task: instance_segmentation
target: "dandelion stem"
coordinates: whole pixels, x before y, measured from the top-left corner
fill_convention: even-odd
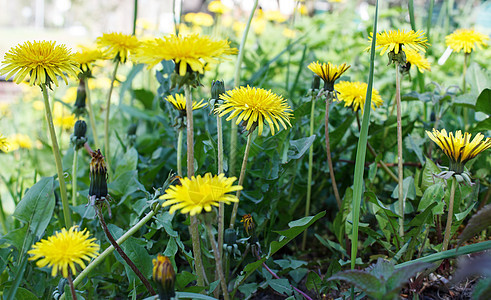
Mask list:
[[[470,57],[470,53],[465,53],[464,57],[463,72],[462,78],[463,76],[462,91],[464,95],[466,92],[466,74],[469,61]],[[469,128],[469,111],[467,107],[464,107],[462,111],[463,115],[464,124],[464,128],[467,129]]]
[[[184,86],[186,102],[187,142],[187,177],[190,178],[194,175],[194,135],[193,120],[192,99],[191,90],[189,85]],[[192,240],[193,252],[195,262],[195,266],[198,286],[204,286],[205,278],[204,268],[203,268],[201,251],[199,231],[198,226],[198,221],[196,216],[190,216],[190,223],[189,228]]]
[[[112,178],[112,171],[110,161],[110,149],[109,128],[110,106],[111,102],[111,98],[115,80],[119,64],[119,61],[116,61],[111,80],[106,106],[106,110],[104,126],[105,151],[105,155],[106,161],[109,180]]]
[[[247,166],[247,162],[251,145],[252,143],[252,133],[253,132],[249,133],[245,150],[241,169],[238,184],[240,186],[242,186],[244,181],[245,174]],[[235,224],[236,216],[238,210],[238,206],[239,202],[235,202],[233,208],[233,210],[231,216],[230,224],[229,228],[233,229]],[[241,190],[236,191],[236,196],[239,200],[240,198]]]
[[[399,63],[396,62],[396,96],[395,94],[397,109],[397,130],[398,160],[398,188],[399,210],[400,215],[399,222],[399,235],[404,238],[404,217],[405,201],[403,193],[403,171],[402,136],[401,106],[400,91],[400,80]]]
[[[47,87],[44,83],[40,85],[42,91],[45,105],[45,112],[51,139],[52,145],[52,149],[58,176],[60,188],[60,194],[62,202],[63,212],[66,229],[72,226],[72,223],[66,188],[66,185],[63,170],[62,162],[57,140],[50,106],[48,93],[47,91]]]
[[[78,150],[74,148],[73,160],[72,171],[72,206],[77,206],[77,172],[78,154]]]
[[[452,184],[450,194],[449,204],[447,218],[443,243],[441,252],[442,251],[446,251],[448,248],[449,243],[451,236],[451,229],[453,218],[453,213],[454,203],[456,184],[456,180],[453,176],[451,179],[452,180]]]
[[[208,235],[211,245],[212,245],[213,253],[215,258],[215,262],[221,285],[221,287],[223,291],[224,300],[226,300],[230,299],[223,271],[222,264],[222,260],[220,254],[220,253],[217,248],[217,244],[214,238],[212,231],[212,226],[206,222],[205,221],[207,228]]]
[[[6,217],[5,213],[1,199],[1,194],[0,196],[0,222],[2,226],[3,234],[7,234],[8,233],[8,229],[6,223]]]
[[[218,164],[217,173],[220,174],[224,172],[223,167],[223,140],[222,119],[217,115],[217,136],[218,142],[217,140]],[[225,212],[224,203],[220,201],[219,205],[218,226],[218,249],[220,257],[223,257],[222,252],[223,247],[224,225],[224,218]]]
[[[89,83],[89,77],[88,79],[87,77],[85,86],[86,92],[87,111],[88,111],[90,125],[92,130],[93,140],[94,138],[95,149],[99,149],[100,147],[99,139],[98,137],[95,119],[92,105],[91,101]]]
[[[107,237],[111,244],[116,250],[118,253],[133,271],[142,282],[150,293],[153,295],[156,295],[156,293],[153,289],[150,283],[136,266],[130,258],[125,253],[109,231],[103,217],[100,207],[94,206],[95,210],[100,222],[102,228]]]
[[[335,198],[339,209],[341,209],[342,205],[341,199],[338,191],[333,167],[330,147],[329,128],[329,110],[330,102],[332,97],[332,93],[328,92],[326,99],[325,120],[325,135],[326,145],[327,159],[331,181],[334,193]]]
[[[182,177],[183,176],[182,169],[182,154],[183,136],[183,129],[182,127],[178,129],[178,133],[177,150],[177,174]]]
[[[73,283],[72,277],[71,270],[72,269],[68,268],[68,276],[67,280],[69,284],[72,297],[73,300],[77,300],[75,289]]]
[[[305,216],[309,216],[310,212],[311,194],[312,186],[313,152],[313,142],[309,149],[308,172],[307,193],[306,197]],[[317,99],[314,95],[314,91],[312,91],[311,107],[310,122],[310,136],[313,136],[314,132],[314,121],[315,103]],[[307,237],[307,229],[304,232],[302,243],[302,250],[304,251],[306,247]]]

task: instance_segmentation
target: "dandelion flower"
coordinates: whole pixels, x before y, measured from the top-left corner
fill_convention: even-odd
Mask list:
[[[454,51],[459,52],[463,49],[465,53],[471,53],[475,48],[475,44],[480,50],[484,46],[488,46],[486,41],[490,38],[483,34],[472,29],[458,29],[451,34],[445,37],[446,45]]]
[[[103,60],[107,58],[101,50],[92,48],[82,47],[81,51],[75,53],[74,58],[76,62],[80,65],[80,69],[84,72],[86,72],[91,71],[93,66],[95,62],[99,60]]]
[[[181,112],[185,112],[186,110],[186,99],[184,95],[180,94],[176,94],[175,96],[170,95],[166,97],[166,101],[167,101],[172,104],[175,109]],[[199,109],[206,106],[207,104],[208,103],[203,103],[202,99],[199,103],[195,101],[193,101],[192,109],[194,110]]]
[[[52,81],[58,86],[57,76],[59,76],[68,84],[66,73],[75,77],[79,71],[78,65],[74,59],[74,57],[70,50],[64,45],[55,45],[55,42],[49,41],[36,41],[32,42],[28,41],[11,49],[5,55],[4,61],[2,62],[3,66],[0,70],[0,75],[6,74],[7,78],[13,77],[13,79],[17,84],[23,81],[28,74],[30,75],[29,85],[37,85],[46,84],[49,86]]]
[[[309,64],[308,68],[317,75],[324,81],[324,89],[332,92],[334,89],[334,82],[345,72],[352,66],[346,64],[346,63],[339,65],[339,66],[331,64],[330,62],[326,63],[313,62]]]
[[[274,10],[272,11],[268,11],[264,14],[267,20],[278,23],[282,23],[286,21],[287,19],[287,17],[279,11],[278,10]]]
[[[419,71],[419,72],[423,73],[425,69],[426,70],[431,71],[431,69],[429,61],[420,53],[411,49],[406,49],[405,53],[406,55],[406,61],[412,65],[417,67]]]
[[[338,101],[344,101],[344,107],[350,107],[356,112],[359,108],[363,112],[366,99],[367,88],[367,84],[362,82],[355,82],[341,81],[335,85],[335,89],[338,93],[337,95]],[[371,106],[373,110],[383,104],[383,101],[380,96],[378,91],[376,89],[372,89]]]
[[[33,145],[31,138],[27,135],[19,133],[9,136],[8,140],[10,145],[9,151],[14,151],[18,149],[32,149]]]
[[[208,10],[211,12],[218,14],[223,14],[231,10],[230,9],[230,8],[222,3],[223,2],[219,1],[214,0],[216,1],[211,1],[208,6]]]
[[[198,26],[209,27],[213,25],[214,23],[213,17],[209,14],[201,12],[197,12],[199,13],[189,13],[184,16],[184,20],[187,22],[194,24],[192,25]]]
[[[116,32],[111,33],[105,33],[100,37],[97,38],[97,45],[106,48],[107,52],[109,56],[117,58],[119,61],[124,63],[130,54],[134,54],[139,47],[140,43],[136,37],[132,35],[127,35],[122,33]]]
[[[450,170],[458,174],[462,173],[464,168],[465,163],[487,149],[491,148],[491,138],[486,138],[484,141],[484,136],[480,133],[477,134],[471,142],[471,134],[465,132],[463,135],[460,130],[455,133],[455,136],[451,131],[448,135],[445,129],[439,131],[434,128],[432,132],[426,131],[426,132],[430,139],[438,145],[450,160]]]
[[[174,287],[176,277],[174,269],[170,260],[167,256],[165,256],[158,254],[156,259],[152,260],[153,265],[153,269],[152,276],[154,281],[157,285],[158,291],[159,291],[160,299],[170,299],[175,296],[175,292]]]
[[[382,50],[380,56],[388,52],[393,52],[397,55],[402,48],[403,45],[405,49],[411,49],[417,51],[425,52],[425,48],[427,48],[427,39],[424,35],[424,33],[422,30],[415,32],[412,30],[408,31],[404,30],[389,30],[388,33],[385,29],[385,32],[377,33],[376,44],[376,50]],[[372,41],[373,33],[370,33],[369,40]],[[370,46],[366,49],[369,50]]]
[[[243,226],[248,236],[251,236],[254,232],[255,228],[255,224],[253,218],[251,214],[245,214],[247,215],[243,215],[241,222],[243,223]]]
[[[230,47],[230,43],[225,40],[214,40],[207,36],[200,36],[198,33],[186,36],[177,36],[173,35],[165,37],[162,39],[158,38],[154,40],[144,43],[137,55],[137,61],[147,64],[150,68],[163,60],[173,60],[176,65],[176,69],[180,76],[184,76],[188,70],[188,66],[193,71],[203,74],[206,63],[217,63],[219,58],[229,54],[235,54],[238,50]]]
[[[239,202],[238,198],[235,195],[227,194],[235,191],[242,190],[242,186],[232,186],[237,177],[226,178],[223,174],[212,176],[210,172],[203,176],[192,176],[191,179],[185,177],[180,180],[181,185],[176,185],[172,186],[166,190],[164,195],[159,198],[167,200],[161,205],[164,207],[171,206],[169,212],[172,214],[177,210],[184,214],[189,212],[191,216],[202,213],[203,208],[206,212],[210,212],[213,206],[219,207],[219,203],[229,204],[232,202]]]
[[[73,226],[67,231],[65,228],[51,236],[36,243],[28,253],[32,255],[29,260],[41,259],[35,263],[41,268],[47,265],[52,268],[51,276],[55,277],[60,270],[64,278],[68,278],[68,267],[70,267],[71,272],[74,276],[76,273],[76,268],[75,264],[78,264],[83,270],[86,266],[84,260],[88,261],[92,258],[97,257],[100,246],[95,243],[96,238],[90,238],[90,233],[86,229],[79,231],[77,226]]]
[[[1,133],[0,136],[0,150],[4,152],[8,152],[9,148],[9,144],[6,137],[3,137]]]
[[[242,121],[247,122],[246,130],[252,132],[257,126],[259,130],[258,134],[261,135],[264,127],[265,121],[270,127],[273,136],[276,130],[280,129],[279,122],[287,130],[286,124],[291,125],[289,120],[292,115],[290,106],[287,104],[286,100],[282,97],[264,89],[247,86],[248,87],[241,87],[230,90],[220,96],[220,98],[225,101],[214,110],[220,117],[226,114],[231,113],[226,120],[229,121],[237,116],[237,125]]]

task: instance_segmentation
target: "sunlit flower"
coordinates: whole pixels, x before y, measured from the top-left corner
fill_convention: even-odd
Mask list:
[[[463,49],[465,53],[470,53],[474,50],[476,45],[481,50],[483,46],[487,46],[486,40],[489,40],[489,37],[483,34],[472,29],[458,29],[451,34],[445,37],[446,45],[454,51],[459,52]]]
[[[281,23],[285,22],[288,18],[278,10],[273,10],[271,11],[265,11],[264,14],[267,20],[274,22]]]
[[[465,132],[463,135],[460,130],[455,133],[455,136],[451,131],[448,135],[445,129],[439,131],[434,128],[432,132],[426,131],[426,132],[430,139],[434,141],[442,150],[450,160],[450,170],[458,174],[462,173],[464,168],[465,163],[487,149],[491,148],[491,138],[486,138],[484,141],[484,136],[480,133],[477,134],[471,142],[471,134]]]
[[[74,87],[69,87],[65,92],[61,100],[66,103],[71,103],[75,102],[77,94],[77,87],[73,86]]]
[[[107,58],[101,50],[99,49],[90,48],[86,47],[82,47],[82,49],[76,53],[75,52],[74,58],[76,62],[80,65],[80,69],[84,72],[86,72],[91,71],[93,66],[95,62],[99,60],[103,60]]]
[[[220,117],[230,113],[226,120],[229,121],[237,117],[236,123],[239,124],[243,121],[247,124],[245,129],[251,132],[258,126],[258,134],[261,135],[264,127],[265,122],[270,126],[272,136],[276,130],[280,129],[279,122],[287,130],[286,124],[290,125],[290,117],[292,116],[291,109],[287,102],[283,97],[264,89],[247,86],[248,87],[241,87],[230,90],[220,96],[225,101],[214,110]]]
[[[231,10],[230,9],[230,8],[222,3],[223,2],[219,1],[214,0],[216,1],[211,1],[208,6],[208,10],[211,12],[218,14],[223,14]]]
[[[337,92],[337,101],[344,101],[344,107],[350,107],[356,112],[359,108],[363,112],[366,99],[367,88],[367,84],[362,82],[355,82],[341,81],[335,85],[335,89]],[[376,107],[382,106],[383,102],[377,90],[372,88],[371,106],[374,111]]]
[[[184,95],[180,94],[176,94],[175,96],[171,95],[167,96],[165,100],[171,103],[176,110],[185,112],[186,110],[186,99]],[[208,103],[203,103],[203,99],[199,102],[193,101],[192,109],[194,110],[199,109],[206,106],[207,104]]]
[[[12,77],[17,84],[21,82],[29,75],[30,76],[29,85],[37,85],[46,84],[49,86],[52,81],[58,86],[57,76],[59,76],[68,84],[66,73],[75,77],[80,70],[70,50],[64,45],[55,45],[55,42],[47,41],[36,41],[32,42],[28,41],[11,49],[5,55],[3,63],[2,61],[3,66],[0,70],[0,75],[6,74],[7,79]]]
[[[160,299],[170,299],[175,296],[175,292],[174,288],[175,282],[176,277],[174,269],[170,260],[168,257],[158,254],[157,259],[152,259],[153,266],[153,270],[152,274],[153,279],[157,284],[158,292],[159,290]]]
[[[213,17],[209,14],[201,12],[197,12],[199,13],[189,13],[184,16],[184,20],[189,23],[192,23],[193,25],[200,26],[208,27],[213,25],[214,23]]]
[[[334,89],[334,83],[342,74],[348,70],[351,66],[344,63],[338,66],[330,63],[331,62],[325,63],[313,62],[309,64],[308,68],[317,75],[324,81],[324,89],[332,92]]]
[[[140,43],[136,37],[132,35],[129,35],[117,32],[111,33],[105,33],[100,37],[97,38],[97,44],[102,47],[106,48],[107,54],[111,57],[113,57],[124,63],[127,59],[130,54],[134,54],[139,47]]]
[[[406,49],[405,51],[406,57],[406,61],[412,65],[412,66],[416,66],[418,68],[419,72],[423,73],[425,69],[426,70],[431,71],[430,63],[429,62],[427,58],[425,57],[420,53],[411,49]]]
[[[2,134],[0,134],[0,150],[4,152],[8,152],[9,148],[9,141],[8,143],[7,138],[2,136]]]
[[[219,203],[228,204],[239,201],[236,196],[229,193],[242,190],[242,186],[232,186],[237,177],[226,178],[223,174],[212,176],[210,172],[203,176],[192,176],[191,179],[185,177],[180,180],[180,185],[176,185],[170,186],[160,198],[167,200],[161,205],[164,207],[171,206],[169,211],[172,215],[177,209],[183,214],[190,213],[191,216],[202,213],[203,208],[206,212],[210,212],[213,206],[219,207]]]
[[[386,30],[383,32],[377,33],[376,44],[376,49],[381,51],[381,55],[393,51],[396,55],[401,50],[411,49],[417,51],[425,52],[425,48],[427,48],[427,39],[424,35],[425,33],[421,30],[415,32],[412,30],[408,31],[404,30]],[[370,33],[369,40],[372,41],[373,33]],[[370,47],[367,48],[369,51]],[[404,46],[404,49],[401,48]]]
[[[296,31],[294,30],[292,30],[288,28],[284,28],[283,33],[282,31],[283,36],[287,37],[285,38],[289,38],[291,39],[295,38],[296,34]]]
[[[64,114],[60,113],[53,116],[53,124],[62,128],[62,130],[69,131],[72,129],[76,121],[75,116],[72,114]]]
[[[35,263],[41,268],[47,265],[52,268],[51,274],[54,278],[60,270],[64,278],[68,278],[68,268],[70,266],[71,274],[76,275],[76,263],[83,269],[86,267],[84,260],[89,261],[93,258],[98,256],[99,245],[95,243],[96,238],[90,238],[90,233],[86,229],[79,231],[77,226],[73,226],[67,231],[65,227],[60,232],[56,232],[55,235],[51,236],[36,243],[28,253],[32,255],[29,260],[41,259]]]
[[[217,63],[219,58],[229,54],[235,54],[238,50],[230,47],[230,43],[225,40],[214,40],[207,36],[201,36],[198,34],[194,34],[187,36],[177,36],[173,35],[165,37],[162,39],[158,38],[154,40],[145,43],[137,55],[137,61],[147,64],[150,68],[163,60],[173,60],[180,76],[184,76],[188,71],[188,67],[195,72],[204,73],[204,68],[207,63]]]
[[[16,133],[16,134],[9,136],[8,139],[9,145],[10,143],[9,151],[14,151],[18,149],[32,149],[33,145],[33,143],[31,139],[28,135],[20,133]]]

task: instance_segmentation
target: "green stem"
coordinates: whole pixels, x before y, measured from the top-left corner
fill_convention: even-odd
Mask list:
[[[248,21],[244,30],[239,48],[239,50],[236,64],[235,65],[235,69],[234,86],[238,87],[240,83],[240,77],[241,67],[244,55],[245,49],[245,45],[250,27],[251,23],[253,17],[258,4],[258,0],[254,0],[254,3],[249,16]],[[230,145],[230,155],[229,172],[230,176],[235,175],[235,169],[237,153],[237,132],[238,126],[235,121],[235,118],[231,120]]]
[[[192,241],[193,255],[194,257],[195,269],[197,277],[197,286],[205,286],[205,274],[202,259],[200,241],[198,226],[198,221],[196,216],[190,216],[190,222],[189,229]]]
[[[307,195],[306,196],[305,217],[309,216],[310,212],[311,195],[312,187],[312,180],[313,158],[313,142],[309,149],[308,170]],[[312,91],[311,107],[310,122],[310,136],[314,135],[315,103],[317,99],[314,95],[314,91]],[[306,247],[307,237],[307,229],[304,232],[302,243],[302,250],[304,251]]]
[[[112,245],[107,248],[97,257],[77,276],[73,282],[75,287],[82,283],[83,280],[100,264],[105,261],[106,257],[112,253],[115,249],[113,245]],[[134,234],[154,216],[158,213],[161,206],[157,204],[157,206],[136,224],[127,231],[124,235],[119,238],[116,242],[119,245],[123,244],[126,240]],[[65,295],[61,295],[60,300],[65,299]]]
[[[247,142],[245,150],[241,169],[238,184],[240,186],[242,186],[244,181],[246,169],[247,167],[247,161],[249,156],[249,152],[251,147],[252,141],[252,132],[249,132]],[[238,210],[238,206],[239,202],[235,202],[233,208],[232,214],[231,215],[230,224],[229,228],[233,229],[235,224],[236,216]],[[240,201],[241,190],[236,191],[236,196]]]
[[[223,173],[223,140],[222,119],[217,114],[217,140],[218,164],[217,173],[219,174]],[[219,203],[218,227],[218,249],[220,257],[223,257],[222,253],[223,247],[224,225],[225,210],[223,201]]]
[[[450,194],[449,205],[448,209],[447,220],[442,248],[441,252],[442,251],[446,251],[448,248],[449,243],[451,236],[451,229],[453,218],[453,213],[454,203],[456,184],[456,180],[453,176],[451,179],[452,180],[452,184]]]
[[[72,296],[72,300],[77,300],[75,289],[73,283],[71,271],[71,269],[68,269],[68,276],[67,280],[69,284],[70,290]]]
[[[462,93],[465,94],[466,92],[466,74],[469,61],[470,57],[470,53],[465,53],[464,57],[463,72],[463,76],[462,74],[463,79],[462,86]],[[469,128],[469,116],[468,118],[469,111],[467,107],[464,107],[463,110],[464,128],[467,129]]]
[[[351,250],[351,269],[355,269],[358,246],[359,223],[361,203],[363,188],[363,180],[364,168],[366,156],[367,140],[371,108],[371,100],[373,84],[374,65],[376,41],[376,34],[374,34],[371,45],[370,56],[370,61],[369,72],[365,104],[360,133],[357,147],[356,160],[354,174],[353,192],[352,211],[353,213],[352,218],[353,222]],[[377,33],[378,9],[378,0],[377,0],[373,28],[373,32]],[[351,295],[354,299],[354,293],[352,289]]]
[[[132,35],[135,35],[136,33],[136,26],[138,15],[138,0],[134,0],[134,7],[133,22],[133,26]]]
[[[6,215],[4,210],[2,201],[1,200],[1,194],[0,197],[0,222],[2,226],[3,234],[7,234],[8,232],[8,228],[6,224]]]
[[[115,64],[111,80],[110,88],[108,94],[106,106],[106,110],[104,126],[104,131],[105,151],[105,155],[108,174],[109,181],[112,177],[112,171],[110,161],[110,149],[109,128],[110,106],[111,102],[111,98],[115,80],[119,64],[119,59]]]
[[[221,287],[223,291],[224,300],[228,300],[230,299],[223,271],[222,264],[222,260],[220,254],[220,253],[217,248],[217,244],[214,238],[212,231],[212,226],[209,224],[205,222],[207,227],[208,236],[211,244],[212,245],[213,253],[215,258],[215,262],[217,270],[218,275],[220,280]]]
[[[93,139],[94,139],[95,149],[100,149],[100,145],[98,136],[97,131],[95,119],[92,105],[91,101],[89,83],[89,78],[87,78],[85,87],[86,89],[86,95],[87,109],[89,117],[89,120],[92,131]]]
[[[77,172],[78,154],[78,150],[74,150],[73,158],[72,173],[72,206],[77,206]]]
[[[62,162],[57,140],[50,106],[48,93],[47,91],[47,87],[44,83],[40,85],[42,91],[45,105],[45,112],[51,139],[52,145],[52,149],[58,176],[60,188],[60,194],[62,202],[63,211],[65,226],[67,228],[71,227],[72,225],[71,215],[69,206],[65,180],[63,170]]]
[[[325,136],[326,144],[327,160],[329,169],[329,173],[331,181],[334,194],[338,207],[339,211],[341,209],[342,205],[341,199],[338,190],[333,167],[330,147],[329,128],[329,107],[332,95],[331,96],[331,92],[328,92],[328,96],[326,98],[325,121]]]
[[[177,174],[182,177],[183,176],[182,169],[182,154],[183,136],[183,129],[182,127],[178,129],[178,133],[177,150]]]
[[[400,80],[399,65],[400,64],[396,63],[396,94],[397,116],[397,131],[398,169],[398,188],[399,210],[400,215],[399,222],[399,233],[400,237],[404,237],[404,217],[405,201],[403,193],[403,155],[402,151],[403,147],[402,140],[402,131],[401,110],[400,87]]]

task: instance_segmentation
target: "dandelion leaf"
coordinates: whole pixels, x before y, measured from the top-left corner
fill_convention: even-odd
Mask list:
[[[491,204],[487,204],[489,205],[484,206],[481,210],[471,217],[468,224],[462,233],[459,238],[458,247],[478,233],[490,226],[491,226]]]

